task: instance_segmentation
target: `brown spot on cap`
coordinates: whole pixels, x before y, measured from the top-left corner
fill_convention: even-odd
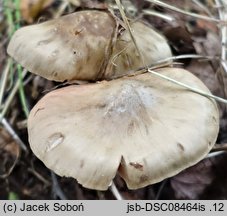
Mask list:
[[[138,170],[143,171],[143,165],[136,162],[131,162],[129,163],[130,165],[131,166]]]
[[[149,180],[149,177],[146,175],[141,175],[140,179],[140,183],[141,183],[145,182]]]
[[[81,160],[80,164],[80,168],[83,168],[84,166],[84,160]]]
[[[177,145],[181,151],[185,151],[185,150],[184,146],[180,143],[177,143]]]

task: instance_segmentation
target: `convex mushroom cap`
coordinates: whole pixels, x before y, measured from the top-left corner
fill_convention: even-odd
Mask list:
[[[102,11],[90,10],[92,11],[83,11],[74,13],[46,22],[21,28],[13,36],[8,46],[7,53],[11,56],[23,66],[30,71],[34,73],[50,80],[60,81],[71,80],[100,80],[107,79],[124,74],[144,66],[143,62],[138,55],[135,46],[132,42],[128,32],[125,29],[121,34],[117,36],[118,28],[117,22],[110,13]],[[159,60],[164,59],[171,56],[171,51],[164,37],[159,34],[152,29],[140,22],[132,23],[133,33],[141,51],[143,57],[147,65],[152,64]]]
[[[133,42],[129,33],[126,29],[120,34],[116,43],[114,47],[108,67],[107,72],[111,71],[110,77],[117,77],[122,75],[122,73],[127,74],[136,70],[142,67],[157,63],[158,61],[166,59],[172,57],[171,49],[167,42],[166,38],[160,34],[151,27],[140,22],[131,23],[131,29],[135,40],[141,54],[139,54],[134,43]],[[106,76],[108,77],[108,73]]]
[[[100,190],[106,190],[118,172],[125,181],[130,189],[136,189],[157,182],[174,175],[205,157],[215,143],[219,127],[219,115],[215,101],[147,73],[131,77],[126,77],[108,82],[104,81],[100,83],[66,87],[49,93],[40,100],[31,111],[28,121],[28,130],[30,146],[37,157],[49,168],[61,176],[75,177],[84,187]],[[165,68],[157,71],[162,74],[209,93],[208,89],[200,80],[190,73],[182,69]]]
[[[112,44],[112,39],[115,29],[116,23],[112,16],[108,13],[100,11],[83,11],[74,13],[49,21],[43,23],[24,27],[16,31],[11,40],[8,47],[7,52],[11,56],[23,66],[30,71],[34,73],[50,80],[60,81],[71,80],[94,80],[98,78],[105,66],[109,50]]]

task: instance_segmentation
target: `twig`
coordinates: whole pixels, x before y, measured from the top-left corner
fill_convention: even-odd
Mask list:
[[[223,144],[217,144],[212,148],[212,152],[221,151],[227,151],[227,143]]]
[[[127,12],[133,15],[135,15],[137,13],[137,9],[132,5],[127,5],[127,7],[125,9]],[[114,4],[109,3],[108,5],[111,9],[115,10],[119,10],[118,6]]]
[[[0,121],[1,123],[2,119],[5,115],[14,97],[18,90],[20,85],[20,81],[18,79],[15,84],[13,89],[12,90],[10,94],[3,105],[4,108],[3,109],[0,114]],[[24,70],[22,73],[22,77],[24,78],[26,76],[27,72],[27,70]]]
[[[199,7],[206,13],[208,14],[206,15],[208,15],[213,18],[214,18],[212,14],[208,8],[202,3],[198,0],[191,0]]]
[[[169,22],[173,22],[175,19],[175,18],[169,15],[161,13],[158,12],[153,10],[149,10],[145,9],[144,11],[143,9],[143,14],[148,15],[155,16],[165,20]]]
[[[51,172],[51,176],[53,184],[52,185],[52,191],[54,199],[58,198],[57,197],[61,199],[62,200],[67,200],[67,198],[64,193],[60,187],[56,176],[53,172],[52,170]]]
[[[222,45],[221,54],[221,60],[222,58],[221,64],[226,74],[227,72],[227,61],[226,63],[227,57],[226,53],[227,45],[227,25],[224,25],[220,27],[221,41],[221,47]],[[224,4],[222,0],[215,0],[216,4],[218,7],[219,16],[221,20],[227,22],[227,9],[226,9]]]
[[[46,179],[34,169],[33,165],[32,164],[32,168],[28,168],[28,171],[31,173],[38,179],[46,185],[48,186],[51,185],[50,181],[49,181]]]
[[[2,77],[0,84],[1,84],[0,87],[0,108],[1,110],[2,102],[3,101],[5,86],[6,88],[7,79],[10,69],[11,59],[8,59],[7,64],[3,72]]]
[[[162,192],[166,184],[168,179],[164,179],[166,180],[163,180],[156,195],[155,198],[155,200],[159,200]]]
[[[63,1],[61,5],[60,6],[60,7],[57,12],[54,16],[54,18],[58,18],[59,17],[63,14],[65,10],[69,5],[69,1]]]
[[[201,15],[194,13],[189,12],[182,9],[180,9],[171,5],[170,5],[158,0],[145,0],[148,2],[153,3],[155,4],[166,8],[172,10],[183,14],[186,15],[200,19],[207,20],[205,21],[210,21],[220,23],[221,21],[221,20],[214,18],[202,15]]]
[[[110,187],[110,189],[113,194],[117,200],[124,200],[124,199],[118,190],[114,182],[113,181]]]
[[[28,151],[27,147],[26,146],[23,142],[19,137],[16,132],[15,132],[11,126],[5,118],[3,118],[1,122],[4,127],[12,137],[19,146],[26,152]]]
[[[216,152],[213,152],[208,154],[205,158],[206,159],[211,158],[222,155],[223,154],[227,152],[225,151],[220,151]]]

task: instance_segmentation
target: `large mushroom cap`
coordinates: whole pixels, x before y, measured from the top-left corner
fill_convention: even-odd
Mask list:
[[[71,80],[96,80],[109,79],[126,74],[141,67],[152,64],[158,61],[172,56],[170,48],[165,38],[151,28],[140,22],[131,23],[134,37],[144,59],[143,63],[137,52],[135,45],[132,41],[128,31],[124,30],[117,38],[115,44],[115,36],[117,29],[117,25],[112,15],[106,12],[91,10],[93,11],[81,11],[39,24],[24,27],[16,31],[9,44],[7,51],[12,57],[28,70],[34,73],[50,80],[60,81]]]
[[[106,62],[108,58],[108,53],[112,43],[112,39],[116,26],[115,20],[113,18],[109,13],[98,11],[81,11],[39,24],[24,27],[18,30],[13,36],[8,47],[7,52],[10,55],[23,66],[30,71],[36,74],[51,80],[59,81],[72,80],[76,79],[81,80],[96,80],[102,72],[105,67]]]
[[[161,60],[171,57],[172,55],[170,47],[167,42],[166,38],[150,27],[146,25],[141,22],[136,22],[131,24],[132,32],[137,45],[143,58],[143,62],[138,53],[135,45],[132,40],[128,31],[124,30],[118,38],[113,50],[108,70],[109,74],[106,74],[106,77],[119,76],[123,73],[127,74],[128,72],[136,70],[146,65],[150,65],[155,63]]]
[[[40,100],[31,111],[28,121],[29,142],[33,151],[46,166],[62,176],[68,176],[76,178],[84,187],[102,190],[106,190],[118,171],[130,189],[136,189],[157,182],[174,175],[187,167],[196,163],[200,160],[210,151],[216,140],[218,132],[219,118],[218,111],[215,101],[207,98],[149,74],[143,74],[137,76],[119,79],[108,82],[104,81],[100,83],[66,87],[49,93]],[[160,69],[160,73],[209,93],[209,91],[201,81],[190,73],[182,69]]]

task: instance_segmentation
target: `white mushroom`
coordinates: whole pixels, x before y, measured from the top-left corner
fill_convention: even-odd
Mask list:
[[[137,45],[140,51],[141,57],[139,54],[134,43],[133,42],[128,31],[124,30],[119,37],[114,47],[112,55],[108,67],[106,77],[112,77],[116,76],[117,77],[122,75],[122,73],[127,74],[140,68],[146,66],[153,64],[161,60],[171,57],[172,55],[170,48],[165,37],[160,34],[152,28],[146,25],[141,22],[136,22],[131,24],[132,32]],[[141,56],[143,59],[142,61]]]
[[[115,38],[118,26],[115,19],[107,12],[93,11],[83,11],[64,16],[63,17],[42,23],[21,28],[13,36],[8,46],[7,53],[11,56],[23,66],[30,71],[34,73],[50,80],[60,81],[71,80],[95,80],[112,79],[113,77],[125,74],[144,66],[127,31],[125,29],[122,34]],[[145,64],[149,65],[154,63],[159,60],[164,59],[171,56],[170,48],[165,38],[149,27],[139,22],[135,22],[132,26],[134,36],[144,58]]]
[[[66,87],[49,93],[40,100],[31,111],[28,121],[29,142],[34,153],[46,166],[62,176],[74,177],[85,187],[100,190],[106,190],[115,176],[117,171],[125,181],[130,189],[136,189],[162,180],[178,173],[182,170],[196,163],[206,156],[216,141],[219,125],[219,117],[217,104],[212,100],[147,73],[131,77],[126,77],[108,82],[104,81],[100,83]],[[160,73],[209,93],[209,91],[201,81],[190,73],[182,69],[166,68],[159,70]]]
[[[50,80],[61,81],[78,79],[79,80],[96,80],[102,74],[108,59],[108,53],[110,50],[112,43],[112,39],[116,26],[115,20],[113,18],[109,13],[98,11],[81,11],[39,24],[24,27],[18,30],[13,36],[9,44],[7,51],[12,57],[28,70]]]

